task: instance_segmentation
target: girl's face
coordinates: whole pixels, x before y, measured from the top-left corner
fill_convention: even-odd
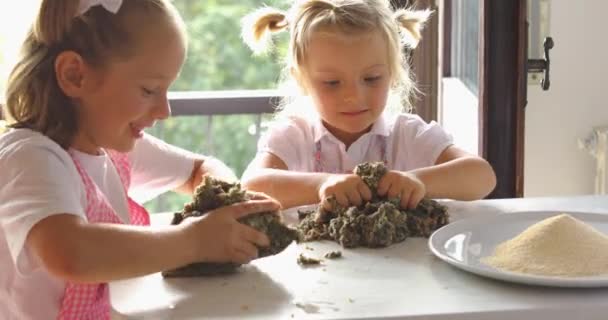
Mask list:
[[[376,31],[348,35],[338,32],[318,32],[311,37],[299,81],[301,85],[314,102],[318,112],[327,129],[345,144],[349,145],[365,133],[370,130],[372,125],[383,112],[387,99],[391,81],[389,67],[386,41],[382,35]]]
[[[108,148],[123,152],[131,151],[136,140],[141,137],[145,128],[153,126],[156,120],[167,118],[170,114],[170,108],[167,96],[168,88],[178,75],[185,57],[185,42],[176,27],[161,24],[150,25],[145,32],[146,37],[134,51],[132,56],[126,60],[111,61],[104,68],[90,70],[91,78],[79,102],[79,129],[72,146],[81,151],[93,154],[99,154],[99,148]]]

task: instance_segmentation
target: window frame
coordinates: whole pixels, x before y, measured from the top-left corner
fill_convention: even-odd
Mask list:
[[[173,116],[198,116],[221,115],[254,114],[270,113],[274,112],[274,107],[281,98],[278,90],[231,90],[209,91],[173,91],[168,94]]]

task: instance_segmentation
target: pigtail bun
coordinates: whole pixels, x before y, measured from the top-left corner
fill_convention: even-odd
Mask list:
[[[249,14],[242,19],[242,33],[241,35],[244,41],[252,50],[256,54],[265,53],[271,44],[270,37],[271,32],[278,32],[283,30],[288,27],[287,15],[282,11],[269,7],[263,7]]]
[[[415,48],[418,44],[421,39],[421,35],[420,33],[423,28],[425,23],[432,13],[430,9],[420,10],[400,9],[394,12],[394,18],[397,23],[402,29],[403,43],[407,46],[411,48]]]

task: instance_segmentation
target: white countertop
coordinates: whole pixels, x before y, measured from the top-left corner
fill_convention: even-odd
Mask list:
[[[454,268],[433,256],[428,247],[426,238],[408,238],[405,242],[381,249],[343,249],[338,244],[327,241],[292,245],[276,256],[256,260],[235,275],[201,278],[164,279],[158,274],[111,283],[111,299],[115,319],[208,319],[212,318],[285,319],[494,319],[608,319],[608,289],[564,289],[519,285],[487,279]],[[452,221],[468,217],[506,212],[544,210],[608,213],[608,196],[581,196],[558,198],[531,198],[461,202],[453,201],[447,202]],[[300,267],[295,260],[299,253],[317,257],[336,249],[342,250],[344,258],[335,260],[326,260],[321,267]],[[170,215],[153,215],[153,223],[168,223]]]

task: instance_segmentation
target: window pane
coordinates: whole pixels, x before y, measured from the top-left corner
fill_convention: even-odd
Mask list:
[[[223,115],[219,116],[184,116],[172,117],[159,123],[148,132],[162,139],[167,142],[194,152],[214,156],[222,160],[236,172],[237,176],[241,175],[249,162],[255,154],[259,135],[258,121],[265,123],[269,120],[270,115]],[[261,116],[261,120],[257,120]]]
[[[453,8],[452,23],[452,33],[451,64],[452,68],[451,72],[452,76],[459,78],[466,86],[470,90],[477,96],[478,90],[478,58],[479,42],[478,38],[479,30],[479,1],[459,0],[454,0],[452,3]]]
[[[243,16],[260,7],[266,5],[285,10],[291,2],[283,0],[261,1],[257,0],[233,1],[210,1],[174,0],[175,4],[187,25],[189,41],[188,55],[180,76],[171,88],[175,91],[197,91],[253,89],[267,89],[276,88],[282,67],[279,62],[286,55],[288,32],[283,32],[274,35],[274,46],[267,55],[253,56],[251,50],[242,42],[240,22]],[[254,158],[260,131],[259,124],[270,119],[270,115],[259,116],[255,115],[195,116],[173,117],[159,124],[149,132],[168,142],[194,152],[214,156],[226,163],[240,177],[247,165]],[[170,192],[146,204],[146,208],[152,212],[180,210],[185,202],[189,201],[190,197]]]
[[[268,89],[276,87],[281,68],[280,61],[286,52],[288,37],[287,31],[275,34],[274,41],[276,46],[275,50],[270,50],[267,55],[253,56],[251,51],[243,42],[241,38],[241,21],[242,17],[261,6],[268,5],[282,10],[287,8],[286,0],[278,0],[262,1],[258,0],[226,1],[175,0],[174,3],[186,22],[189,38],[189,50],[186,63],[179,78],[171,89],[178,91],[222,90],[239,89]]]

